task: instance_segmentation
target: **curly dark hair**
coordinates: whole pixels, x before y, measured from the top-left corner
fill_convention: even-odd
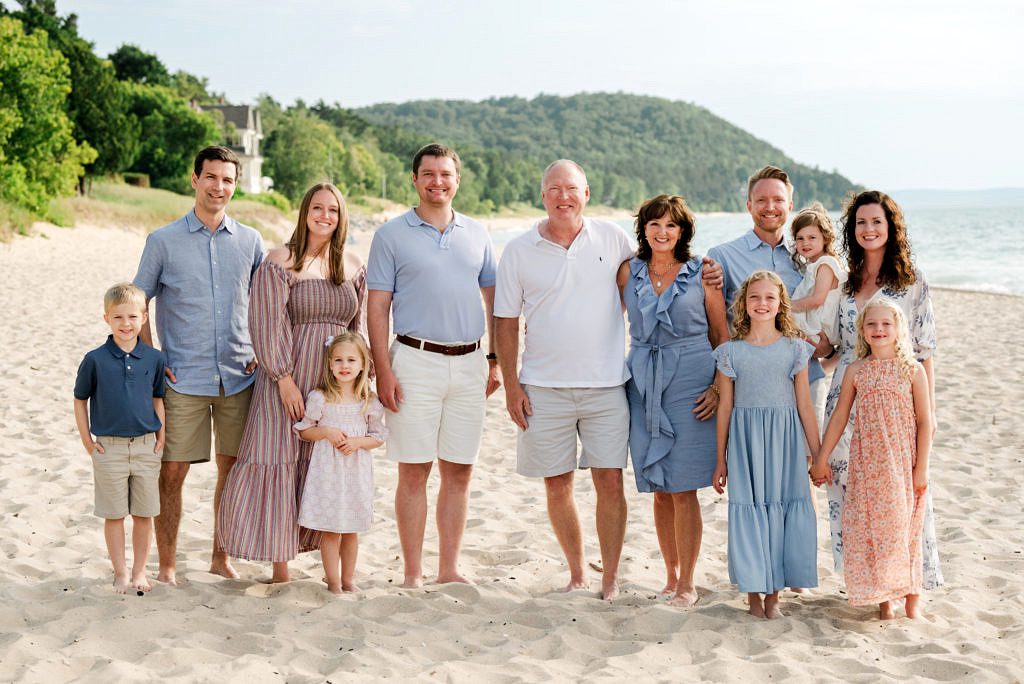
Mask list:
[[[674,248],[674,258],[683,264],[691,258],[690,244],[695,234],[695,216],[686,204],[683,196],[662,194],[643,202],[636,215],[635,228],[638,245],[637,257],[645,261],[649,261],[652,255],[652,250],[645,233],[647,223],[667,215],[680,227],[680,237]]]
[[[848,294],[855,294],[863,284],[865,260],[865,251],[856,240],[856,213],[861,207],[877,203],[882,207],[888,226],[888,234],[883,259],[876,282],[881,287],[886,287],[896,290],[903,290],[916,282],[912,253],[903,214],[897,203],[885,193],[876,189],[849,194],[844,205],[842,220],[843,230],[843,247],[847,254],[849,277],[844,288]]]

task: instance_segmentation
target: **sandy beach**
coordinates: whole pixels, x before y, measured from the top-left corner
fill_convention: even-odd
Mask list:
[[[0,509],[5,572],[0,584],[0,680],[29,682],[100,681],[368,681],[386,678],[423,681],[682,680],[811,680],[857,682],[921,679],[1005,682],[1024,679],[1024,441],[1019,433],[1024,391],[1024,357],[1017,332],[1024,313],[1024,298],[941,290],[933,291],[941,345],[937,359],[938,429],[932,460],[932,487],[946,587],[924,595],[922,620],[879,622],[871,609],[848,606],[826,545],[827,521],[819,515],[819,589],[808,595],[783,597],[784,620],[751,619],[726,573],[726,500],[709,489],[699,493],[706,529],[697,574],[701,603],[691,611],[675,610],[656,597],[665,580],[648,495],[637,495],[630,470],[626,477],[629,520],[622,570],[622,596],[610,605],[597,599],[599,557],[593,525],[593,494],[585,472],[576,479],[595,591],[560,593],[568,574],[547,520],[542,483],[515,475],[514,432],[500,392],[489,400],[483,445],[474,480],[461,569],[476,585],[427,585],[423,590],[403,590],[392,500],[397,471],[378,451],[374,528],[361,538],[358,581],[363,593],[335,598],[320,581],[319,554],[305,554],[292,564],[296,582],[268,585],[269,565],[236,560],[241,580],[224,580],[208,573],[215,466],[197,464],[186,482],[179,550],[179,589],[157,584],[146,597],[114,595],[100,520],[94,517],[91,465],[79,442],[72,413],[72,387],[80,357],[105,339],[101,295],[110,284],[133,277],[145,237],[142,232],[81,226],[73,229],[41,227],[35,236],[0,244],[0,298],[7,323],[0,328]],[[436,530],[427,530],[425,566],[436,569]],[[360,231],[355,247],[365,255],[370,236]]]

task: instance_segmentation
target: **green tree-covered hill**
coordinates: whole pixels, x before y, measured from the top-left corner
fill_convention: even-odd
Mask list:
[[[432,100],[376,105],[354,111],[377,128],[377,137],[386,149],[389,136],[380,129],[403,130],[469,149],[468,161],[479,156],[478,151],[488,150],[504,170],[484,175],[490,183],[508,182],[512,196],[522,194],[525,182],[534,195],[514,199],[536,201],[540,168],[558,157],[573,158],[586,168],[594,200],[612,206],[633,208],[645,198],[664,191],[685,195],[697,209],[735,211],[744,209],[747,178],[752,171],[768,163],[787,169],[794,181],[798,206],[817,200],[834,209],[853,184],[840,174],[798,164],[783,152],[697,105],[652,97],[615,93],[593,93],[565,97],[542,95],[529,100],[517,97],[492,98],[481,102]],[[504,173],[514,174],[503,181],[498,177]]]

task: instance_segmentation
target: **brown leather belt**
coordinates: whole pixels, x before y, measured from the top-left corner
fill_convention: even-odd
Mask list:
[[[450,356],[459,356],[471,353],[480,348],[480,341],[462,345],[444,345],[422,340],[405,335],[397,335],[396,340],[401,343],[418,349]]]

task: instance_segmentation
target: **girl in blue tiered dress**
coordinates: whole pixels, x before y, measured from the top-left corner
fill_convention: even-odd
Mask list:
[[[808,450],[813,459],[819,450],[819,433],[808,385],[807,364],[814,348],[802,339],[792,319],[786,288],[775,272],[757,271],[744,283],[733,304],[733,339],[713,351],[717,365],[716,383],[720,393],[717,430],[717,463],[712,485],[721,494],[728,486],[728,564],[730,580],[748,594],[750,614],[771,619],[782,615],[777,606],[779,591],[786,587],[817,587],[816,556],[816,521],[808,486]]]

